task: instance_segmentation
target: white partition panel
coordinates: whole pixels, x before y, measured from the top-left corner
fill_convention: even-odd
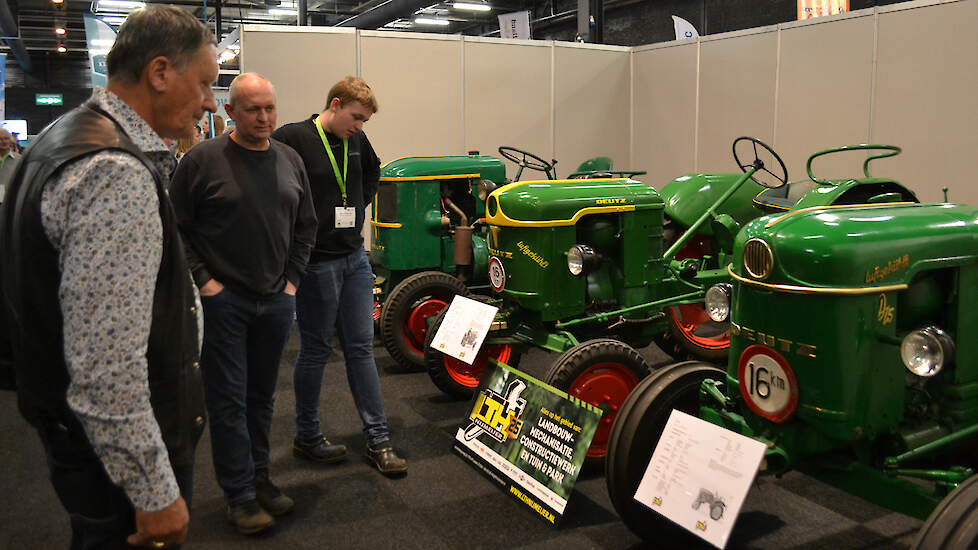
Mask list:
[[[630,49],[623,47],[591,47],[555,44],[554,52],[554,156],[560,163],[556,170],[561,177],[565,177],[576,169],[580,163],[592,157],[607,156],[612,158],[616,168],[625,169],[631,168],[630,147]]]
[[[551,84],[552,71],[551,58],[552,44],[545,41],[507,41],[496,39],[467,38],[464,43],[465,55],[464,65],[465,79],[464,95],[465,149],[498,156],[497,147],[504,145],[520,148],[550,161],[553,150]],[[508,177],[514,178],[515,166],[508,162]],[[523,177],[542,178],[540,173],[527,172]]]
[[[734,139],[740,136],[751,136],[773,145],[778,35],[775,28],[766,28],[751,34],[738,33],[734,36],[703,39],[700,46],[700,103],[698,125],[697,170],[704,172],[738,171],[730,150]]]
[[[632,168],[648,171],[648,175],[637,177],[658,188],[678,176],[695,171],[695,158],[698,43],[691,43],[652,49],[640,49],[633,54],[633,81],[634,115],[632,141]]]
[[[873,69],[874,21],[871,11],[861,16],[819,24],[801,25],[782,29],[777,108],[776,150],[786,163],[789,176],[792,181],[807,179],[805,164],[809,156],[816,151],[838,146],[868,142]],[[843,153],[816,160],[813,166],[816,176],[834,178],[860,176],[864,153]]]
[[[951,201],[978,204],[978,186],[973,175],[978,142],[978,103],[975,98],[978,87],[978,1],[970,0],[922,8],[897,11],[879,11],[877,78],[872,140],[900,145],[905,149],[901,156],[880,161],[875,173],[894,177],[917,191],[920,198],[926,201],[942,200],[941,187],[948,186]]]
[[[285,28],[271,25],[245,25],[241,33],[241,66],[243,72],[258,72],[275,84],[278,106],[278,125],[301,120],[323,109],[329,88],[343,77],[356,74],[357,45],[355,29],[324,27]]]
[[[462,42],[460,37],[440,35],[424,35],[375,31],[360,31],[361,73],[377,96],[380,110],[367,124],[365,129],[378,154],[385,162],[402,156],[465,154],[462,115]]]

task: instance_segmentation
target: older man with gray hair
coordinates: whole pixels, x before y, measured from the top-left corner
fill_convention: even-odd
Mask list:
[[[187,533],[195,448],[205,424],[202,389],[198,366],[200,327],[199,306],[164,183],[175,162],[162,138],[187,137],[204,112],[217,109],[211,87],[219,73],[213,33],[186,11],[172,6],[153,5],[130,13],[107,56],[108,80],[106,88],[96,88],[88,101],[42,131],[25,154],[12,177],[0,213],[0,286],[3,302],[0,331],[0,383],[17,388],[20,412],[37,430],[45,449],[54,489],[71,519],[72,548],[172,547],[182,543]]]
[[[276,125],[276,99],[272,83],[255,73],[244,73],[233,79],[225,112],[235,121],[235,131],[199,143],[184,156],[171,182],[170,193],[185,242],[190,267],[201,294],[204,314],[204,340],[201,363],[210,422],[213,459],[217,481],[224,491],[230,521],[241,534],[256,534],[274,525],[273,517],[289,513],[295,504],[269,479],[269,438],[279,363],[294,320],[296,290],[305,273],[317,225],[308,179],[300,156],[288,146],[269,138]]]

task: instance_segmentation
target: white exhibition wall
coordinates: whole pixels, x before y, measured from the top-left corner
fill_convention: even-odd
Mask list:
[[[737,171],[729,147],[736,136],[752,135],[770,144],[785,161],[791,180],[807,179],[805,163],[811,153],[841,145],[873,142],[902,146],[902,155],[873,163],[873,175],[892,177],[914,189],[923,201],[943,200],[942,187],[949,187],[949,200],[978,205],[978,186],[971,181],[971,158],[978,149],[978,103],[972,98],[978,86],[978,0],[920,0],[817,20],[798,22],[634,49],[633,78],[636,123],[632,143],[634,164],[650,171],[645,181],[656,184],[688,171]],[[816,175],[840,178],[860,173],[863,154],[815,161]]]
[[[978,149],[978,103],[972,97],[978,86],[978,0],[919,0],[832,17],[634,48],[541,41],[522,41],[316,27],[244,26],[242,33],[242,70],[260,72],[275,83],[280,100],[279,123],[297,121],[322,108],[329,85],[349,73],[363,76],[377,93],[381,108],[366,129],[383,160],[412,155],[462,154],[473,149],[492,155],[499,145],[512,145],[560,162],[556,172],[564,177],[586,158],[610,155],[618,168],[649,170],[641,179],[658,186],[686,172],[737,170],[729,149],[734,137],[752,135],[772,145],[786,162],[791,180],[805,179],[805,159],[817,150],[853,143],[885,143],[903,146],[903,155],[874,163],[874,174],[893,177],[917,191],[922,200],[941,201],[945,185],[952,201],[978,204],[978,187],[969,180],[971,158]],[[862,165],[854,157],[816,162],[816,173],[830,176],[852,176]]]

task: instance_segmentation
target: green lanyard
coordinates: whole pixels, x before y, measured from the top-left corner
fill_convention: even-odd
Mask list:
[[[9,151],[7,154],[3,155],[2,159],[0,159],[0,170],[2,170],[5,163],[5,162],[10,155]]]
[[[330,161],[339,187],[342,195],[344,206],[347,204],[347,194],[345,182],[348,164],[348,139],[343,139],[344,153],[344,160],[343,173],[340,174],[339,168],[326,137],[318,116],[314,121]]]

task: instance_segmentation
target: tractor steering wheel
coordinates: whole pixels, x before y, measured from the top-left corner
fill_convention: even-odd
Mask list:
[[[783,161],[773,149],[758,139],[744,136],[736,139],[732,146],[734,158],[739,168],[745,173],[751,168],[757,169],[751,176],[752,181],[766,188],[777,188],[787,184],[788,180],[787,170]],[[774,169],[781,168],[776,172],[771,171],[761,157],[758,145],[772,157],[777,164]],[[746,153],[743,158],[750,158],[750,153],[753,152],[753,161],[744,163],[738,153],[738,144],[742,153]]]
[[[553,169],[557,161],[555,160],[548,162],[540,157],[523,150],[508,146],[500,146],[498,149],[500,155],[506,159],[514,163],[519,167],[516,175],[513,180],[518,182],[524,168],[529,168],[533,170],[541,171],[547,174],[548,179],[555,179]]]

